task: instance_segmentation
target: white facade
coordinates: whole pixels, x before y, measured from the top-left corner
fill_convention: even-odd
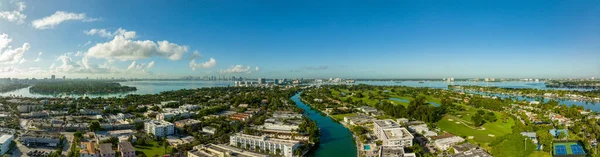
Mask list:
[[[465,139],[461,137],[457,136],[451,136],[453,137],[444,138],[435,140],[434,142],[434,146],[439,149],[442,150],[446,150],[451,147],[458,143],[465,141]]]
[[[414,138],[414,137],[406,128],[400,127],[400,125],[393,121],[394,120],[378,120],[374,121],[374,130],[376,135],[383,143],[383,145],[397,146],[404,147],[408,147],[412,146],[412,142]]]
[[[174,134],[174,126],[172,123],[165,121],[150,121],[145,123],[145,127],[146,133],[150,134],[150,133],[156,136],[161,137]]]
[[[263,125],[265,129],[272,130],[290,131],[294,130],[298,130],[298,125],[294,125],[278,124],[270,123],[266,123]]]
[[[292,157],[295,149],[300,145],[300,141],[290,140],[274,139],[263,136],[255,136],[237,133],[237,134],[230,136],[230,146],[238,146],[245,149],[254,149],[258,146],[260,150],[267,150],[272,153],[276,155],[277,149],[281,150],[279,155],[286,157]]]
[[[8,150],[14,138],[14,135],[5,134],[1,136],[0,137],[0,155],[1,155],[5,154]]]

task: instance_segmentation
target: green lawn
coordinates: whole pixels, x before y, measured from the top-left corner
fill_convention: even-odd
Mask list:
[[[495,112],[497,117],[498,117],[498,121],[491,123],[486,123],[481,127],[486,129],[484,130],[478,128],[472,127],[470,119],[470,115],[474,115],[475,110],[471,108],[470,110],[460,112],[455,115],[447,115],[443,117],[444,118],[437,123],[438,127],[443,130],[451,133],[458,136],[462,136],[467,137],[467,140],[472,142],[482,144],[480,145],[485,146],[494,140],[495,137],[499,137],[506,134],[511,133],[512,129],[511,128],[515,122],[513,119],[508,119],[505,124],[501,119],[501,114],[505,114],[503,113]],[[473,139],[468,139],[469,136],[473,136]],[[457,124],[459,121],[463,123]],[[463,115],[460,118],[459,115]],[[468,125],[462,124],[464,123]],[[491,134],[492,136],[488,136]]]
[[[350,113],[346,114],[340,114],[332,115],[330,116],[339,121],[343,121],[344,119],[344,117],[351,116],[356,116],[356,114],[354,113]]]
[[[529,157],[551,157],[553,156],[549,153],[548,153],[541,151],[533,151],[535,152],[531,153]]]
[[[134,146],[135,148],[136,154],[139,155],[141,151],[142,152],[147,156],[150,157],[152,157],[156,155],[160,156],[165,155],[165,150],[163,146],[158,146],[157,142],[156,141],[152,141],[148,143],[150,144],[146,146],[140,146],[136,145]],[[166,149],[166,154],[167,154],[171,153],[172,147],[170,146],[169,145]]]

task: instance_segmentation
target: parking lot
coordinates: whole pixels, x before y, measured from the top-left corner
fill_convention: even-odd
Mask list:
[[[58,149],[54,147],[36,146],[31,146],[29,147],[22,144],[18,138],[16,140],[15,138],[16,147],[11,152],[11,156],[15,157],[24,156],[35,156],[26,154],[31,151],[32,152],[36,152],[34,151],[41,152],[49,152],[47,153],[53,152],[57,150]],[[73,134],[71,133],[68,133],[64,134],[67,140],[68,140],[63,148],[62,155],[66,156],[70,147],[70,142],[73,138]],[[39,154],[44,154],[42,153],[36,153]]]

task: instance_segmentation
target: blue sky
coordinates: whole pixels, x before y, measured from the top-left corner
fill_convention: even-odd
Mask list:
[[[405,78],[480,77],[589,77],[600,76],[600,1],[592,0],[570,1],[412,1],[152,1],[68,1],[64,0],[42,1],[0,0],[0,46],[6,45],[0,49],[0,77],[47,77],[52,74],[70,77],[110,77],[173,78],[190,75],[197,76],[289,77]]]

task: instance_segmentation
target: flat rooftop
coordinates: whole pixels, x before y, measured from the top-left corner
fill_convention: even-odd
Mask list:
[[[412,139],[413,137],[408,131],[407,129],[403,128],[390,128],[388,129],[384,129],[385,137],[386,139],[391,140],[409,139]]]
[[[8,141],[12,136],[13,138],[13,135],[5,134],[4,134],[0,136],[0,143],[3,144]]]
[[[385,120],[376,120],[374,121],[375,125],[377,125],[382,128],[391,128],[400,127],[400,125],[392,120],[387,119]]]
[[[298,143],[299,143],[299,141],[291,140],[278,139],[266,137],[267,136],[257,136],[249,135],[238,133],[235,135],[242,138],[257,140],[259,141],[263,141],[273,143],[283,144],[288,146],[292,146]]]

